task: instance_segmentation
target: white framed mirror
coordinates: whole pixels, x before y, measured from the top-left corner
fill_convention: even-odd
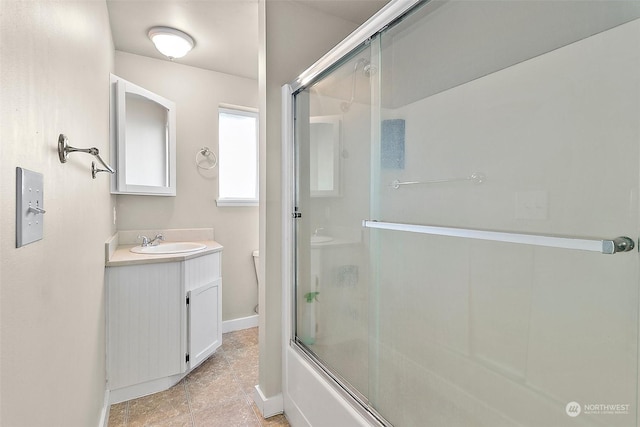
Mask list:
[[[311,197],[333,197],[340,196],[340,149],[341,121],[340,116],[316,116],[310,118],[310,191]]]
[[[130,194],[176,196],[176,136],[175,103],[115,75],[111,75],[111,160],[116,166],[116,174],[112,177],[111,190],[112,194]]]

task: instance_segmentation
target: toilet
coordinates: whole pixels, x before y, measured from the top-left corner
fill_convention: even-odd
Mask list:
[[[253,256],[255,272],[256,277],[258,286],[258,290],[260,288],[259,269],[259,250],[254,250],[252,254]],[[257,315],[259,312],[259,305],[255,305],[254,311]]]

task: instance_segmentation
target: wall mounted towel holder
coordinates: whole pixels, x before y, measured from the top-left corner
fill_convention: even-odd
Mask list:
[[[467,181],[471,181],[476,184],[481,184],[486,180],[486,176],[480,172],[473,172],[470,176],[466,177],[455,178],[441,179],[425,181],[405,181],[403,182],[396,179],[388,186],[394,189],[398,189],[402,186],[408,185],[431,184],[448,183],[452,182]]]
[[[205,146],[197,151],[195,158],[195,163],[197,167],[206,170],[210,170],[214,168],[217,164],[218,160],[216,154],[208,147]],[[205,163],[209,163],[206,166]]]
[[[92,178],[95,179],[98,172],[106,172],[114,174],[115,170],[110,166],[100,157],[98,149],[94,147],[86,149],[82,149],[73,147],[68,144],[68,138],[64,134],[60,134],[58,140],[58,152],[60,163],[66,163],[69,153],[78,152],[90,154],[94,156],[106,169],[98,169],[93,161],[91,169],[92,173]]]

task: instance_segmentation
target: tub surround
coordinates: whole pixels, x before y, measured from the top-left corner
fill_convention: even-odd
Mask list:
[[[364,218],[400,224],[424,224],[537,235],[597,236],[637,229],[638,209],[635,199],[627,212],[612,212],[607,206],[626,203],[638,190],[637,94],[624,88],[637,87],[640,64],[636,48],[640,27],[640,8],[620,10],[620,21],[592,36],[583,33],[588,26],[603,24],[597,4],[573,12],[560,2],[546,2],[525,10],[515,5],[509,12],[491,2],[477,2],[489,19],[469,23],[488,27],[461,35],[459,48],[507,43],[518,56],[533,46],[518,46],[527,26],[500,26],[517,18],[535,30],[552,28],[548,20],[580,15],[580,25],[557,26],[563,34],[547,31],[535,40],[560,44],[515,64],[492,63],[509,59],[474,51],[494,69],[479,78],[463,75],[476,67],[457,66],[464,83],[450,81],[451,73],[443,73],[438,83],[452,88],[435,87],[416,63],[436,65],[428,49],[440,52],[450,23],[473,10],[454,2],[445,2],[434,11],[429,4],[393,25],[406,3],[391,2],[378,17],[389,18],[369,43],[352,36],[345,41],[350,56],[334,63],[339,47],[315,63],[332,62],[326,69],[308,69],[290,86],[283,86],[282,212],[302,212],[301,216],[282,215],[283,354],[283,406],[293,425],[376,425],[380,423],[398,425],[569,425],[574,402],[617,400],[637,405],[638,261],[623,255],[611,257],[564,249],[530,246],[408,233],[404,230],[364,231],[362,251],[352,251],[351,260],[333,250],[309,250],[305,237],[292,231],[324,230],[331,236],[335,224],[356,224]],[[381,88],[368,99],[363,94],[340,123],[349,156],[343,159],[345,191],[341,199],[314,199],[309,191],[314,153],[304,141],[294,141],[299,134],[306,135],[314,117],[338,113],[339,87],[346,87],[364,56],[381,66],[370,84]],[[407,121],[403,141],[407,154],[402,170],[380,162],[383,139],[377,121],[399,118]],[[593,413],[579,420],[586,425],[637,426],[637,412]],[[586,182],[583,171],[596,169],[605,161],[630,174],[616,175],[614,182],[601,174]],[[480,170],[491,178],[479,186],[450,180]],[[298,350],[297,341],[320,362],[316,372]],[[394,179],[429,185],[394,188]],[[418,321],[421,336],[410,333]],[[615,135],[602,147],[603,135]],[[320,234],[315,242],[332,243]],[[327,382],[323,374],[338,373]],[[348,383],[328,388],[332,381]]]

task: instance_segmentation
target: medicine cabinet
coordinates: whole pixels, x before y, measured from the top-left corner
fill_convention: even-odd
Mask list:
[[[175,103],[152,92],[112,74],[110,80],[110,125],[111,163],[115,164],[116,174],[112,175],[111,194],[126,194],[176,196],[176,136]]]
[[[334,197],[340,195],[340,118],[337,116],[317,116],[310,118],[309,128],[310,136],[310,195],[313,197]]]

